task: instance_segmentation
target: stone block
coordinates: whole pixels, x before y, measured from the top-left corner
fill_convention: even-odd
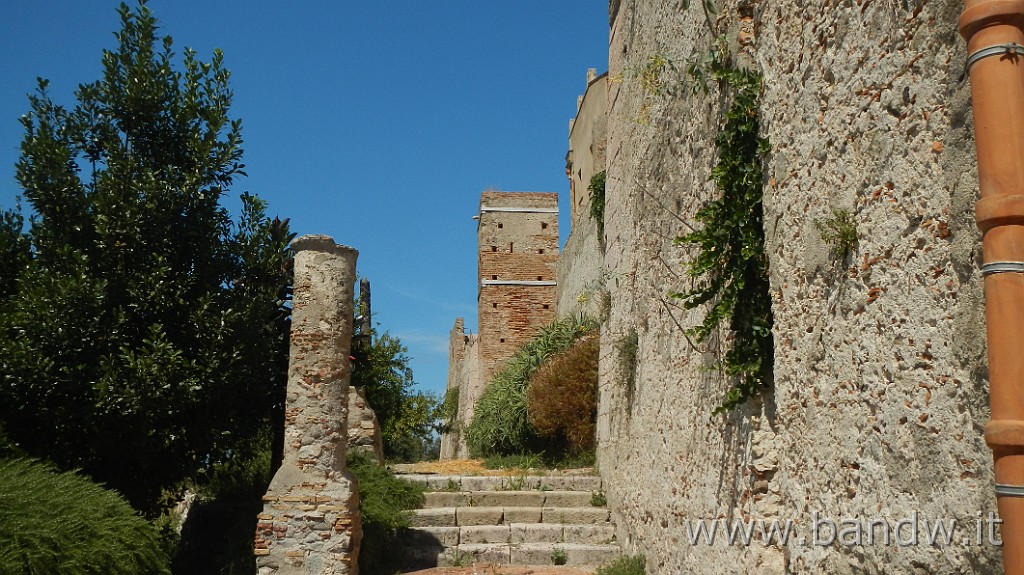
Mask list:
[[[563,524],[525,523],[512,523],[510,526],[511,544],[555,542],[563,541]]]
[[[538,491],[491,491],[489,492],[473,492],[470,497],[473,506],[482,507],[543,507],[545,499],[544,492]]]
[[[460,527],[419,527],[404,529],[399,532],[399,539],[405,546],[422,547],[450,547],[457,546],[460,542]]]
[[[589,491],[550,491],[544,492],[544,507],[582,507],[591,506],[593,492]]]
[[[441,491],[439,492],[429,492],[425,493],[425,497],[424,508],[452,507],[469,506],[470,502],[469,494],[465,492],[449,492]]]
[[[466,491],[493,491],[502,488],[504,478],[500,477],[484,476],[477,477],[463,477],[461,483],[462,489]]]
[[[504,522],[509,524],[514,523],[540,523],[542,516],[542,509],[539,507],[509,507],[504,509]]]
[[[566,553],[567,565],[600,565],[611,561],[620,555],[619,547],[608,545],[588,545],[564,543],[530,543],[532,544],[513,545],[511,549],[511,563],[519,565],[552,565],[552,553],[559,549]]]
[[[510,546],[507,544],[460,544],[457,549],[459,554],[471,556],[473,562],[480,563],[509,564],[511,559]]]
[[[418,509],[414,510],[410,522],[411,527],[441,527],[456,526],[456,508],[432,508],[430,509]]]
[[[602,525],[566,524],[564,527],[563,540],[567,543],[596,544],[611,544],[615,539],[615,531],[614,526],[610,524]]]
[[[591,507],[587,508],[543,508],[542,513],[542,523],[586,524],[605,523],[609,521],[609,511],[604,508],[598,508]]]
[[[456,521],[459,526],[496,525],[502,524],[504,514],[502,508],[482,508],[465,507],[456,509]]]
[[[482,544],[509,543],[510,537],[510,526],[506,525],[483,525],[481,526],[467,526],[459,528],[459,544]]]

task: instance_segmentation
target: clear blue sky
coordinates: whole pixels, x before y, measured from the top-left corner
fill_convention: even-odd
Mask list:
[[[215,47],[223,50],[235,95],[233,115],[243,121],[248,178],[237,181],[231,195],[249,191],[269,200],[270,214],[291,218],[293,232],[326,234],[359,250],[358,271],[372,280],[376,321],[408,345],[416,380],[427,391],[442,392],[446,383],[448,330],[459,315],[476,330],[475,214],[480,192],[488,188],[510,191],[555,191],[561,193],[563,242],[567,231],[567,180],[564,173],[568,126],[589,67],[607,70],[608,2],[574,0],[308,1],[302,2],[178,0],[152,0],[149,5],[178,51],[191,46],[207,61]],[[0,25],[0,207],[11,207],[20,191],[13,176],[22,132],[17,119],[28,110],[26,95],[34,89],[37,75],[49,79],[54,100],[70,106],[76,85],[99,79],[101,50],[115,47],[113,33],[120,28],[114,0],[5,0]]]

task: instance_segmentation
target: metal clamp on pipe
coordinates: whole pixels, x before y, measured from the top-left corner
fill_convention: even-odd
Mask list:
[[[1001,484],[997,483],[995,486],[995,492],[997,496],[1020,497],[1024,497],[1024,486],[1019,485]]]
[[[1016,261],[998,261],[983,264],[981,268],[983,278],[984,277],[1001,273],[1024,273],[1024,262]]]
[[[1002,55],[1010,57],[1014,57],[1024,55],[1024,46],[1012,42],[1005,44],[1000,44],[986,47],[978,50],[968,56],[965,69],[969,71],[972,65],[978,61],[991,56]]]

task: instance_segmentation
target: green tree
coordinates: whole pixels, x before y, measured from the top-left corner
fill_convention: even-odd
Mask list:
[[[423,459],[437,431],[437,418],[438,400],[432,395],[414,391],[415,384],[412,371],[409,367],[408,351],[401,341],[386,331],[377,337],[375,330],[371,330],[365,349],[356,355],[357,359],[351,378],[352,384],[363,389],[368,402],[378,418],[386,458],[405,461]]]
[[[241,124],[227,115],[232,96],[220,51],[207,63],[186,48],[179,68],[170,37],[157,38],[157,22],[142,0],[134,10],[122,4],[117,49],[104,52],[102,78],[78,87],[75,106],[66,109],[51,100],[42,79],[21,122],[25,131],[16,175],[34,215],[26,240],[18,239],[16,216],[6,217],[0,229],[0,258],[22,264],[17,277],[0,276],[10,300],[0,318],[0,420],[10,441],[31,455],[48,458],[64,469],[78,468],[125,495],[133,505],[151,515],[159,512],[162,496],[216,464],[245,455],[254,438],[281,409],[287,363],[287,289],[290,279],[287,222],[266,218],[264,201],[242,193],[242,215],[236,223],[219,201],[243,170]]]

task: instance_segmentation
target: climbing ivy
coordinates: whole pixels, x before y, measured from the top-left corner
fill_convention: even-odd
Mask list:
[[[696,287],[688,291],[670,293],[671,297],[680,299],[686,309],[711,304],[702,323],[686,331],[702,343],[728,319],[733,338],[731,347],[716,367],[732,379],[734,383],[714,413],[719,414],[743,403],[772,382],[773,340],[771,330],[773,324],[768,279],[768,262],[765,254],[762,199],[764,154],[768,151],[768,140],[759,136],[759,98],[761,79],[756,73],[740,69],[718,53],[689,68],[699,87],[707,91],[707,79],[715,80],[732,98],[716,141],[718,160],[711,175],[721,196],[702,207],[693,218],[704,227],[674,239],[676,244],[697,246],[699,253],[686,267],[687,274],[696,280]]]
[[[605,193],[606,171],[597,172],[591,179],[587,190],[590,192],[590,217],[596,222],[598,230],[598,235],[601,239],[603,244],[604,217],[605,209]]]

